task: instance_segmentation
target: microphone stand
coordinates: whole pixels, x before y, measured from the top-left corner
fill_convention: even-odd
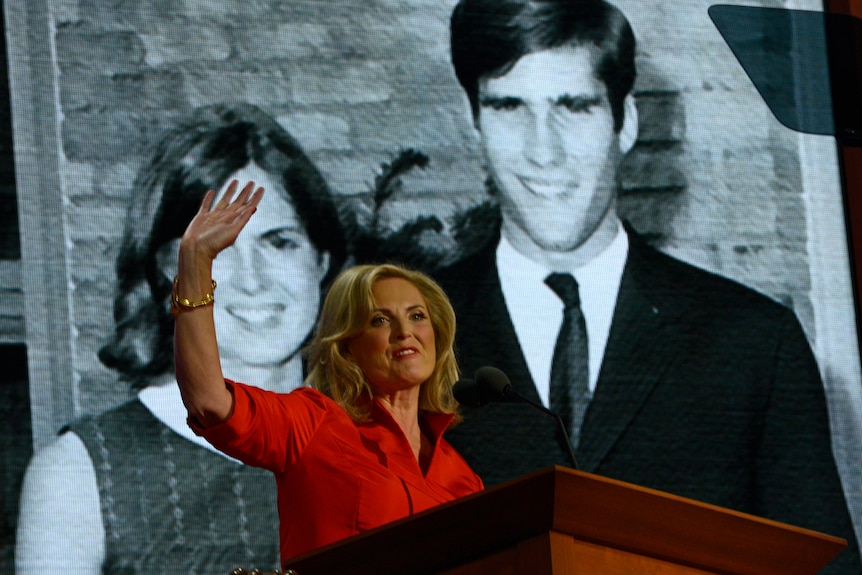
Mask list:
[[[558,414],[541,404],[532,401],[519,393],[509,384],[502,391],[503,397],[512,401],[516,401],[525,403],[533,407],[554,418],[563,437],[573,469],[579,470],[579,468],[571,442],[570,437],[565,427],[563,420]]]
[[[486,366],[478,369],[474,379],[462,379],[455,383],[452,390],[454,396],[459,403],[476,407],[480,407],[492,402],[504,401],[525,403],[554,418],[567,449],[572,468],[579,471],[579,468],[568,432],[562,419],[558,414],[539,403],[536,403],[517,392],[513,387],[507,376],[499,369],[490,366]]]

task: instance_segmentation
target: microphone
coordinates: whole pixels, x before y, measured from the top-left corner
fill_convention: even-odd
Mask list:
[[[490,366],[479,367],[474,375],[474,379],[461,379],[453,385],[453,393],[457,401],[462,404],[473,407],[480,407],[493,402],[518,402],[525,403],[539,410],[555,419],[567,447],[572,469],[579,469],[567,430],[560,416],[543,405],[532,401],[519,393],[514,389],[507,375],[497,368]]]
[[[452,391],[455,398],[459,404],[474,407],[480,407],[486,405],[490,402],[489,398],[485,397],[476,381],[473,379],[464,378],[457,381],[454,385]]]

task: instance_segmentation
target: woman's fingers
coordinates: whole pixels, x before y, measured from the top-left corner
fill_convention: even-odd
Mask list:
[[[225,192],[222,197],[218,202],[215,207],[217,209],[224,209],[231,204],[231,201],[235,193],[239,183],[237,180],[233,180],[228,186]]]
[[[249,203],[249,199],[252,195],[255,189],[255,184],[253,181],[249,181],[243,188],[239,195],[235,200],[234,205],[243,206]],[[233,184],[237,183],[235,179]]]
[[[233,199],[239,184],[238,180],[233,180],[228,186],[220,199],[213,209],[222,210],[228,209],[239,210],[252,203],[255,208],[259,202],[264,190],[261,186],[255,189],[255,182],[249,181],[243,188],[235,199]],[[212,199],[215,195],[215,190],[209,190],[203,200],[202,205],[212,205]]]
[[[208,191],[203,198],[199,212],[189,225],[184,236],[205,249],[212,257],[233,244],[240,233],[256,210],[264,194],[264,188],[255,186],[254,182],[248,182],[237,195],[239,184],[237,180],[233,180],[228,186],[218,202],[212,207],[216,193],[213,189]]]
[[[263,196],[264,188],[258,187],[255,191],[255,186],[254,182],[249,182],[231,204],[225,208],[230,215],[227,221],[232,225],[239,224],[242,228],[255,211]]]
[[[263,197],[265,190],[263,187],[258,187],[254,192],[247,204],[256,209]],[[252,188],[254,185],[252,182]]]
[[[205,195],[202,200],[200,208],[198,213],[206,213],[210,211],[212,207],[213,202],[215,195],[215,190],[209,190]]]

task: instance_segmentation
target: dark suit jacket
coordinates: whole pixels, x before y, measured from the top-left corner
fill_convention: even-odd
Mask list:
[[[831,450],[829,423],[823,387],[812,351],[793,312],[752,290],[659,253],[630,232],[630,248],[594,398],[587,412],[576,456],[582,470],[847,538],[853,547],[832,564],[838,573],[862,573],[850,519]],[[456,350],[462,372],[468,378],[481,366],[492,365],[507,373],[517,391],[536,402],[540,401],[505,306],[495,262],[495,245],[437,274],[457,313]],[[568,465],[568,458],[557,437],[555,420],[524,404],[496,404],[478,408],[463,408],[464,422],[446,436],[489,486],[553,464]]]

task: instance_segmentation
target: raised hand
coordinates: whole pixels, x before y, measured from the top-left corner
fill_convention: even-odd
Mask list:
[[[199,210],[188,226],[182,238],[183,247],[192,249],[199,255],[214,259],[220,252],[233,244],[244,227],[256,210],[264,194],[264,188],[255,186],[254,182],[248,182],[242,189],[237,197],[233,199],[240,182],[233,179],[222,197],[213,207],[216,192],[210,189],[204,197]]]
[[[255,188],[254,182],[248,182],[234,199],[239,183],[235,180],[230,183],[221,199],[213,206],[215,192],[211,190],[206,194],[197,213],[185,231],[180,245],[177,276],[172,297],[174,302],[187,301],[197,303],[185,305],[187,312],[190,307],[194,313],[180,313],[176,315],[174,345],[176,377],[189,415],[201,425],[210,426],[226,419],[233,409],[233,395],[226,389],[219,359],[212,308],[215,283],[211,277],[213,261],[217,254],[233,244],[262,199],[264,191],[262,187]]]

